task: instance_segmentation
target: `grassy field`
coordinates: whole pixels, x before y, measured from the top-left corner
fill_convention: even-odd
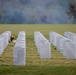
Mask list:
[[[0,55],[0,75],[76,75],[76,60],[73,60],[67,59],[61,54],[59,54],[61,53],[57,51],[54,46],[51,46],[51,51],[52,57],[49,59],[40,59],[40,58],[37,52],[37,49],[33,40],[34,40],[34,32],[36,31],[40,31],[48,40],[49,38],[49,32],[54,31],[55,31],[60,34],[63,35],[64,35],[65,30],[66,31],[70,31],[76,33],[76,25],[51,25],[50,24],[48,25],[44,24],[46,25],[40,25],[34,24],[36,25],[0,25],[0,34],[4,32],[5,31],[6,31],[10,30],[15,37],[16,38],[20,30],[21,31],[25,31],[26,33],[26,65],[24,66],[14,66],[13,63],[13,50],[14,44],[13,42],[9,43],[9,44],[2,55],[1,57]]]

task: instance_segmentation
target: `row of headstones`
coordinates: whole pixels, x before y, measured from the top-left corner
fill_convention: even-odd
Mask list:
[[[20,31],[17,38],[13,51],[14,51],[13,55],[14,59],[13,62],[14,60],[14,65],[25,65],[26,63],[25,64],[26,59],[25,61],[26,57],[26,42],[25,38],[26,40],[25,33],[24,31]]]
[[[76,52],[75,54],[76,50],[75,52],[76,46],[75,42],[73,42],[71,38],[71,41],[69,37],[68,39],[69,33],[68,32],[64,33],[66,34],[65,37],[55,32],[50,32],[50,42],[55,46],[56,46],[59,51],[65,56],[67,57],[65,58],[75,59],[76,57]],[[14,57],[13,55],[14,59],[14,65],[25,65],[26,51],[25,52],[26,48],[26,44],[25,40],[26,42],[25,38],[26,40],[25,33],[26,32],[22,31],[20,32],[19,32],[16,42],[15,46],[14,47]],[[51,49],[49,41],[39,32],[35,32],[34,35],[34,41],[37,47],[39,55],[40,55],[40,58],[50,58],[51,56]],[[9,31],[6,32],[1,35],[3,36],[0,35],[0,36],[4,38],[2,41],[4,42],[4,45],[2,45],[2,42],[1,44],[2,46],[0,47],[4,46],[5,49],[8,44],[8,41],[5,40],[10,40],[11,32]],[[71,37],[72,39],[72,36]],[[66,37],[68,38],[65,38]]]
[[[26,50],[25,52],[26,49],[26,47],[25,44],[26,46],[25,40],[26,42],[25,37],[25,32],[19,32],[16,42],[15,46],[14,47],[14,57],[13,55],[14,59],[14,65],[25,65],[26,54]],[[34,35],[34,41],[37,47],[39,55],[40,55],[40,58],[50,58],[51,56],[51,50],[50,52],[51,48],[50,50],[50,44],[48,40],[39,32],[35,32]]]
[[[50,58],[51,56],[51,46],[49,41],[39,32],[34,32],[34,41],[38,51],[38,55],[39,54],[41,59]]]
[[[71,58],[71,59],[76,59],[76,34],[71,32],[66,32],[64,34],[65,37],[69,39],[71,39],[64,44],[65,45],[65,50],[68,52],[67,58],[69,56],[69,58]],[[68,50],[72,52],[68,52]],[[67,54],[65,53],[65,55]],[[69,56],[70,55],[70,56]]]
[[[0,57],[4,51],[4,50],[7,46],[9,42],[11,34],[11,31],[7,31],[3,33],[0,35]]]
[[[63,37],[62,35],[61,35],[55,32],[50,32],[50,40],[51,44],[55,45],[53,46],[56,46],[57,50],[59,50],[61,54],[62,53],[67,59],[76,59],[76,42],[75,44],[76,39],[74,38],[76,38],[76,34],[69,32],[65,32]],[[65,37],[64,38],[64,36],[65,36]]]

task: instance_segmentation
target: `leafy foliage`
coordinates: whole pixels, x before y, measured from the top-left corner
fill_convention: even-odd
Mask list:
[[[69,7],[67,13],[68,15],[73,16],[74,20],[74,24],[76,21],[76,8],[75,4],[69,3]]]

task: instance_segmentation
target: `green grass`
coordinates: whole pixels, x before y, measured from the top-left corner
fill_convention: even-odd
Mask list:
[[[20,30],[21,31],[25,31],[26,33],[26,48],[27,46],[26,51],[26,65],[24,66],[14,66],[13,63],[13,50],[14,44],[13,42],[9,43],[9,44],[2,55],[1,57],[0,55],[0,75],[76,75],[76,60],[74,60],[66,59],[61,53],[60,55],[60,51],[59,53],[54,46],[51,46],[51,51],[52,55],[50,56],[53,56],[49,59],[40,59],[40,58],[37,52],[37,49],[33,40],[34,40],[34,32],[36,31],[40,31],[48,40],[49,38],[49,32],[54,31],[55,31],[60,34],[63,35],[65,31],[70,31],[76,33],[76,25],[70,25],[72,24],[68,25],[70,24],[66,25],[49,25],[51,24],[45,25],[40,25],[36,24],[34,25],[0,25],[0,34],[4,32],[5,31],[9,30],[12,31],[12,35],[16,36],[14,37],[16,38]]]

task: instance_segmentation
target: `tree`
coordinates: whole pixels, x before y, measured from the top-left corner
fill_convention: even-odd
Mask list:
[[[75,4],[69,3],[69,7],[67,11],[67,14],[71,17],[69,18],[73,17],[74,19],[74,25],[76,21],[76,8]]]

